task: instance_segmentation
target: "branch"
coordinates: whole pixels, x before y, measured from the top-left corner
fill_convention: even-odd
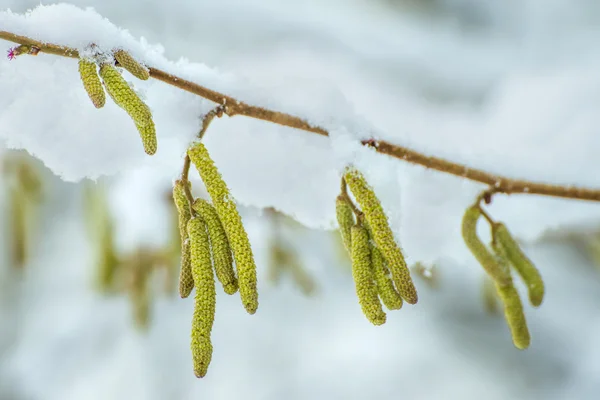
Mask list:
[[[369,139],[362,141],[363,145],[372,148],[378,152],[407,162],[481,183],[489,186],[494,193],[517,194],[531,194],[594,201],[600,201],[600,189],[555,185],[523,180],[514,179],[490,173],[440,158],[425,155],[414,150],[382,140]],[[215,91],[155,68],[149,67],[151,77],[224,106],[224,112],[229,116],[240,115],[262,120],[324,136],[329,136],[328,132],[323,128],[311,125],[306,121],[296,116],[247,104],[227,95]],[[45,43],[23,36],[0,30],[0,39],[35,47],[45,53],[74,58],[78,58],[79,54],[76,49],[49,43]]]

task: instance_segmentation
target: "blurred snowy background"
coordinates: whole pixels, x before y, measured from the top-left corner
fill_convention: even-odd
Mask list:
[[[600,147],[600,4],[593,0],[328,0],[161,1],[71,0],[76,7],[89,7],[131,35],[126,37],[93,13],[65,7],[37,10],[28,21],[1,11],[20,13],[48,1],[0,0],[0,28],[76,47],[90,41],[109,46],[122,43],[150,63],[243,98],[301,114],[338,132],[331,141],[239,117],[215,121],[205,141],[240,203],[259,266],[260,306],[256,316],[247,316],[237,297],[219,296],[213,337],[215,350],[207,378],[197,381],[192,372],[189,342],[192,302],[164,292],[165,275],[153,276],[148,330],[136,329],[128,296],[98,292],[95,242],[88,235],[85,183],[74,183],[85,176],[113,175],[103,179],[119,252],[127,255],[141,246],[154,249],[168,246],[173,232],[168,195],[187,142],[196,132],[200,112],[210,106],[156,82],[139,83],[155,115],[159,132],[159,155],[144,158],[137,134],[117,107],[94,110],[80,88],[74,61],[44,55],[0,61],[0,137],[8,148],[27,149],[68,182],[60,180],[37,161],[31,164],[43,182],[36,202],[32,252],[22,267],[13,265],[15,175],[6,160],[21,160],[13,150],[3,152],[2,208],[5,222],[0,281],[0,399],[307,399],[596,399],[600,390],[600,281],[594,232],[600,229],[600,204],[523,196],[497,197],[489,210],[517,234],[545,279],[548,294],[540,309],[525,308],[533,341],[527,352],[514,349],[503,317],[487,313],[481,294],[482,271],[460,242],[460,216],[482,187],[362,151],[357,153],[348,141],[370,130],[392,141],[510,176],[600,188],[597,151]],[[339,166],[350,157],[364,170],[386,206],[410,262],[437,266],[436,284],[416,276],[420,303],[389,314],[383,327],[371,327],[359,310],[347,262],[331,229]],[[274,216],[264,208],[273,206],[307,226],[283,222],[280,233],[317,286],[308,298],[287,272],[275,286],[267,278]]]

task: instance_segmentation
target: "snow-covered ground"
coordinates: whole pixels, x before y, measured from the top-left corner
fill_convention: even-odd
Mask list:
[[[93,399],[282,398],[533,399],[594,399],[599,390],[600,279],[589,258],[567,242],[542,240],[547,232],[593,230],[600,224],[600,204],[525,196],[496,197],[490,211],[529,244],[526,249],[541,270],[547,285],[547,298],[540,309],[526,311],[533,339],[530,350],[515,351],[503,320],[486,315],[480,300],[481,272],[460,239],[460,215],[483,187],[358,149],[354,140],[372,135],[507,176],[599,188],[598,163],[600,108],[600,6],[593,0],[476,1],[472,0],[387,1],[345,0],[284,2],[272,0],[174,1],[72,0],[70,5],[40,7],[26,17],[18,15],[40,1],[0,0],[0,28],[51,42],[82,48],[91,41],[106,49],[123,46],[148,63],[249,102],[297,114],[332,130],[332,140],[239,117],[214,121],[205,142],[244,211],[262,278],[266,277],[266,224],[259,210],[272,206],[311,228],[332,229],[339,169],[350,160],[362,168],[382,199],[410,262],[435,262],[441,270],[441,287],[436,291],[419,280],[420,302],[390,314],[386,325],[372,328],[360,313],[349,274],[340,264],[330,231],[299,232],[295,242],[321,289],[316,297],[306,299],[288,282],[274,289],[261,279],[259,312],[246,316],[237,299],[220,296],[214,333],[215,352],[208,376],[200,381],[193,377],[188,346],[192,301],[165,297],[156,301],[151,332],[142,336],[132,328],[127,299],[105,298],[92,290],[93,262],[84,234],[78,185],[47,176],[50,188],[39,243],[23,281],[3,270],[0,301],[0,399]],[[157,81],[134,82],[154,112],[160,147],[156,156],[145,157],[133,124],[117,106],[94,109],[80,85],[75,60],[42,55],[0,61],[0,138],[8,148],[26,148],[66,181],[111,174],[110,204],[118,220],[118,246],[125,251],[140,245],[162,245],[168,237],[168,209],[163,197],[180,168],[184,149],[197,132],[199,115],[212,105]]]

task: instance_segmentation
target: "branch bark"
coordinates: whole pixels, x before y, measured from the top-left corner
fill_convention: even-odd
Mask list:
[[[600,189],[569,186],[554,185],[544,183],[510,178],[473,168],[444,159],[426,155],[411,149],[385,141],[369,139],[362,142],[364,146],[370,147],[378,152],[404,161],[487,185],[494,193],[517,194],[530,194],[593,201],[600,201]],[[151,77],[224,106],[225,111],[228,116],[240,115],[262,120],[324,136],[330,136],[324,128],[312,125],[303,119],[296,116],[247,104],[225,94],[210,89],[155,68],[149,67]],[[80,57],[77,49],[39,41],[31,38],[0,30],[0,38],[9,41],[20,44],[34,46],[44,53],[73,58]]]

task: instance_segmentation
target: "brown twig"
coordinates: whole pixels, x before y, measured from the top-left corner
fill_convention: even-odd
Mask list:
[[[425,155],[405,147],[381,140],[367,139],[361,143],[380,153],[431,169],[450,174],[487,185],[497,193],[514,194],[519,193],[540,195],[594,201],[600,201],[600,189],[556,185],[510,178],[490,173],[440,158]],[[330,136],[324,128],[312,125],[301,118],[288,114],[250,105],[239,101],[234,98],[173,75],[155,68],[149,67],[151,77],[186,91],[203,97],[218,104],[227,106],[226,114],[230,116],[241,115],[270,122],[289,127],[314,133],[324,136]],[[23,36],[0,30],[0,39],[11,41],[16,43],[35,46],[45,53],[74,58],[78,58],[78,50],[49,43],[45,43]]]

